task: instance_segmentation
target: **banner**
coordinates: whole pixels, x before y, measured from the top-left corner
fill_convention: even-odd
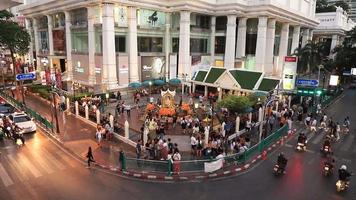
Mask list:
[[[211,67],[210,62],[211,57],[210,56],[206,56],[195,55],[191,56],[191,65],[192,73],[190,74],[194,75],[197,71],[202,70],[207,70]]]
[[[164,71],[165,59],[164,57],[148,56],[142,56],[141,59],[141,81],[157,79],[164,77]]]
[[[129,67],[128,69],[129,64],[129,60],[128,56],[119,56],[118,59],[118,77],[119,85],[125,85],[129,83]]]
[[[53,47],[55,51],[64,51],[62,52],[66,51],[65,32],[64,30],[54,30],[52,31],[53,33]]]
[[[145,27],[164,27],[165,25],[165,13],[163,12],[151,10],[141,9],[138,12],[138,17],[137,15],[138,22],[136,23],[140,26]]]
[[[293,56],[286,56],[284,60],[283,78],[283,89],[286,90],[292,90],[295,88],[295,84],[297,72],[297,57]]]
[[[222,168],[223,166],[223,159],[219,159],[219,160],[211,162],[205,162],[204,165],[204,172],[206,173],[210,173],[218,170]]]

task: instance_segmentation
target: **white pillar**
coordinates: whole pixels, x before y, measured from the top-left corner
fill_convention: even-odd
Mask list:
[[[136,7],[128,7],[128,35],[129,63],[129,82],[135,82],[140,80],[139,77],[138,55],[137,40],[137,18]]]
[[[95,11],[95,7],[89,7],[87,8],[88,26],[88,50],[89,64],[88,69],[89,67],[89,76],[88,78],[89,84],[94,84],[96,83],[95,70],[95,29],[94,25],[95,21],[95,15],[96,15]]]
[[[248,18],[241,18],[239,19],[238,30],[237,44],[236,53],[236,57],[239,58],[245,57],[246,38],[246,37],[247,19]]]
[[[39,46],[38,31],[38,20],[36,18],[32,18],[33,22],[34,38],[35,46],[36,58],[35,56],[37,66],[35,67],[37,67],[37,71],[41,71],[40,70],[38,67],[40,62],[38,55],[39,55]]]
[[[286,55],[287,57],[288,43],[289,27],[289,23],[283,23],[281,33],[280,43],[279,48],[279,58],[277,74],[280,78],[282,76],[284,61]]]
[[[29,52],[29,63],[33,64],[34,58],[33,49],[33,45],[34,41],[32,40],[33,36],[32,31],[33,33],[33,28],[31,26],[31,22],[29,18],[26,18],[26,29],[27,29],[30,36],[31,41],[30,39]]]
[[[290,94],[288,97],[288,108],[291,108],[291,104],[292,96]]]
[[[75,101],[75,115],[78,116],[79,114],[79,106],[78,101]]]
[[[167,81],[170,77],[169,76],[170,59],[171,45],[171,37],[170,33],[171,21],[171,13],[164,13],[166,14],[165,17],[166,21],[165,28],[165,56],[166,60],[165,67],[165,75]],[[172,76],[171,78],[173,78]]]
[[[261,141],[262,137],[263,127],[264,121],[263,117],[264,119],[263,115],[264,117],[264,107],[263,107],[259,109],[259,119],[260,123],[259,130],[259,141]]]
[[[102,30],[103,52],[103,60],[102,81],[106,84],[106,88],[110,90],[118,87],[116,70],[117,68],[116,63],[115,40],[115,35],[114,12],[114,4],[108,3],[103,3],[102,6]]]
[[[72,57],[72,53],[71,55],[72,49],[71,31],[71,15],[69,11],[66,11],[64,12],[65,16],[65,24],[66,42],[66,54],[67,60],[66,64],[67,68],[67,76],[70,81],[73,80],[73,72]]]
[[[146,145],[148,138],[149,129],[146,127],[144,127],[143,136],[143,144]]]
[[[129,122],[126,120],[124,124],[125,136],[125,138],[129,139]]]
[[[261,16],[263,17],[259,17],[258,28],[257,36],[256,53],[256,63],[255,70],[264,72],[264,68],[266,49],[266,42],[267,26],[267,22],[268,18],[265,16]]]
[[[248,116],[249,117],[249,121],[251,124],[252,120],[252,113],[250,112]]]
[[[215,39],[216,35],[215,37],[216,31],[216,18],[217,17],[213,16],[211,18],[211,27],[210,44],[210,63],[213,67],[215,64]]]
[[[276,112],[278,112],[279,108],[279,101],[276,101],[275,105],[276,107]]]
[[[296,49],[297,49],[299,45],[300,31],[300,26],[294,26],[293,35],[291,49],[291,54],[293,54]]]
[[[205,127],[204,132],[204,144],[207,145],[209,140],[209,138],[210,126],[209,125]]]
[[[204,96],[207,97],[208,97],[208,86],[204,86]]]
[[[66,99],[66,110],[70,112],[70,100],[68,96]]]
[[[274,62],[274,51],[275,37],[275,33],[276,19],[270,19],[268,20],[267,29],[266,41],[265,66],[265,70],[264,70],[266,74],[271,75],[273,74],[274,65],[273,60]]]
[[[191,63],[190,58],[190,12],[188,11],[181,11],[180,14],[180,23],[179,44],[179,50],[178,71],[178,77],[182,75],[183,74],[188,74],[188,77],[191,77],[191,72],[190,67]]]
[[[222,90],[224,89],[220,88],[218,92],[218,101],[221,101],[222,99],[222,95],[223,91]]]
[[[100,116],[100,111],[98,108],[96,111],[96,120],[97,124],[100,124],[101,123]]]
[[[238,133],[239,131],[240,122],[240,118],[238,115],[236,118],[235,124],[236,122],[235,129],[235,133]]]
[[[227,18],[226,40],[225,46],[224,67],[228,69],[233,69],[235,66],[235,51],[236,31],[236,15],[228,15]]]
[[[338,42],[338,36],[336,35],[332,35],[332,38],[330,50],[330,55],[334,54],[332,53],[333,49],[337,46]]]
[[[85,118],[88,119],[89,119],[89,109],[88,105],[85,105]]]
[[[308,43],[309,37],[309,29],[305,29],[303,30],[302,43],[302,47],[303,47]]]
[[[50,15],[45,15],[47,16],[48,24],[48,34],[49,50],[49,55],[54,55],[53,40],[53,34],[52,29],[53,31],[53,25],[52,16]]]

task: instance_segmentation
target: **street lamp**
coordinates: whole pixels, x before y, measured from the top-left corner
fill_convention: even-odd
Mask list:
[[[149,95],[151,98],[151,91],[152,81],[149,81]]]
[[[106,103],[108,106],[109,95],[108,91],[105,95],[106,99]]]
[[[56,133],[59,133],[60,131],[59,126],[58,115],[57,110],[57,106],[56,95],[60,96],[55,92],[55,84],[53,80],[51,86],[52,91],[50,92],[52,92],[53,104],[54,114],[56,122]]]

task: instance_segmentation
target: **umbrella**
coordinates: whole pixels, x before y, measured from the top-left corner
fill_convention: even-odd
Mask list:
[[[160,86],[165,84],[165,81],[158,79],[159,80],[155,80],[154,83],[155,85]]]
[[[259,92],[255,92],[254,95],[258,97],[264,97],[268,95],[268,92],[258,91]]]
[[[253,111],[253,108],[251,107],[249,107],[245,109],[244,112],[245,113],[249,113]]]
[[[171,84],[175,85],[179,85],[181,82],[181,80],[176,78],[172,78],[174,79],[170,79],[169,82]]]
[[[132,88],[136,88],[134,89],[141,87],[141,83],[137,82],[133,82],[128,85],[128,86]]]
[[[148,80],[145,81],[141,83],[143,84],[141,85],[146,86],[150,86],[150,82],[152,86],[153,82],[154,81]]]

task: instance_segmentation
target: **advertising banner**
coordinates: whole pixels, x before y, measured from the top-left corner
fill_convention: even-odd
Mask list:
[[[210,56],[203,56],[198,55],[194,56],[191,56],[191,63],[192,69],[191,67],[192,73],[190,74],[194,75],[197,71],[202,70],[207,70],[209,69],[211,65],[210,64]]]
[[[127,7],[119,6],[120,7],[115,7],[114,12],[114,17],[115,21],[118,25],[118,27],[127,27],[128,25],[128,20],[127,15],[128,17]]]
[[[330,75],[330,79],[329,84],[331,86],[337,86],[339,81],[339,76],[335,75]]]
[[[141,81],[156,79],[163,77],[164,77],[164,73],[165,59],[164,57],[148,56],[142,56],[141,59]]]
[[[297,57],[293,56],[286,56],[284,60],[283,78],[283,89],[286,90],[292,90],[295,88],[295,84],[297,72]]]
[[[66,49],[65,50],[66,45],[65,38],[65,31],[63,30],[54,30],[52,31],[53,33],[53,47],[55,51],[65,51]]]
[[[129,83],[129,64],[129,60],[128,56],[119,56],[118,59],[118,77],[119,85],[125,85]]]
[[[210,173],[218,170],[222,168],[223,166],[223,159],[221,159],[211,162],[205,162],[204,165],[204,172],[206,173]]]
[[[152,10],[140,9],[138,12],[138,17],[137,15],[138,21],[138,25],[144,27],[164,27],[165,25],[165,13],[163,12],[156,11]]]

